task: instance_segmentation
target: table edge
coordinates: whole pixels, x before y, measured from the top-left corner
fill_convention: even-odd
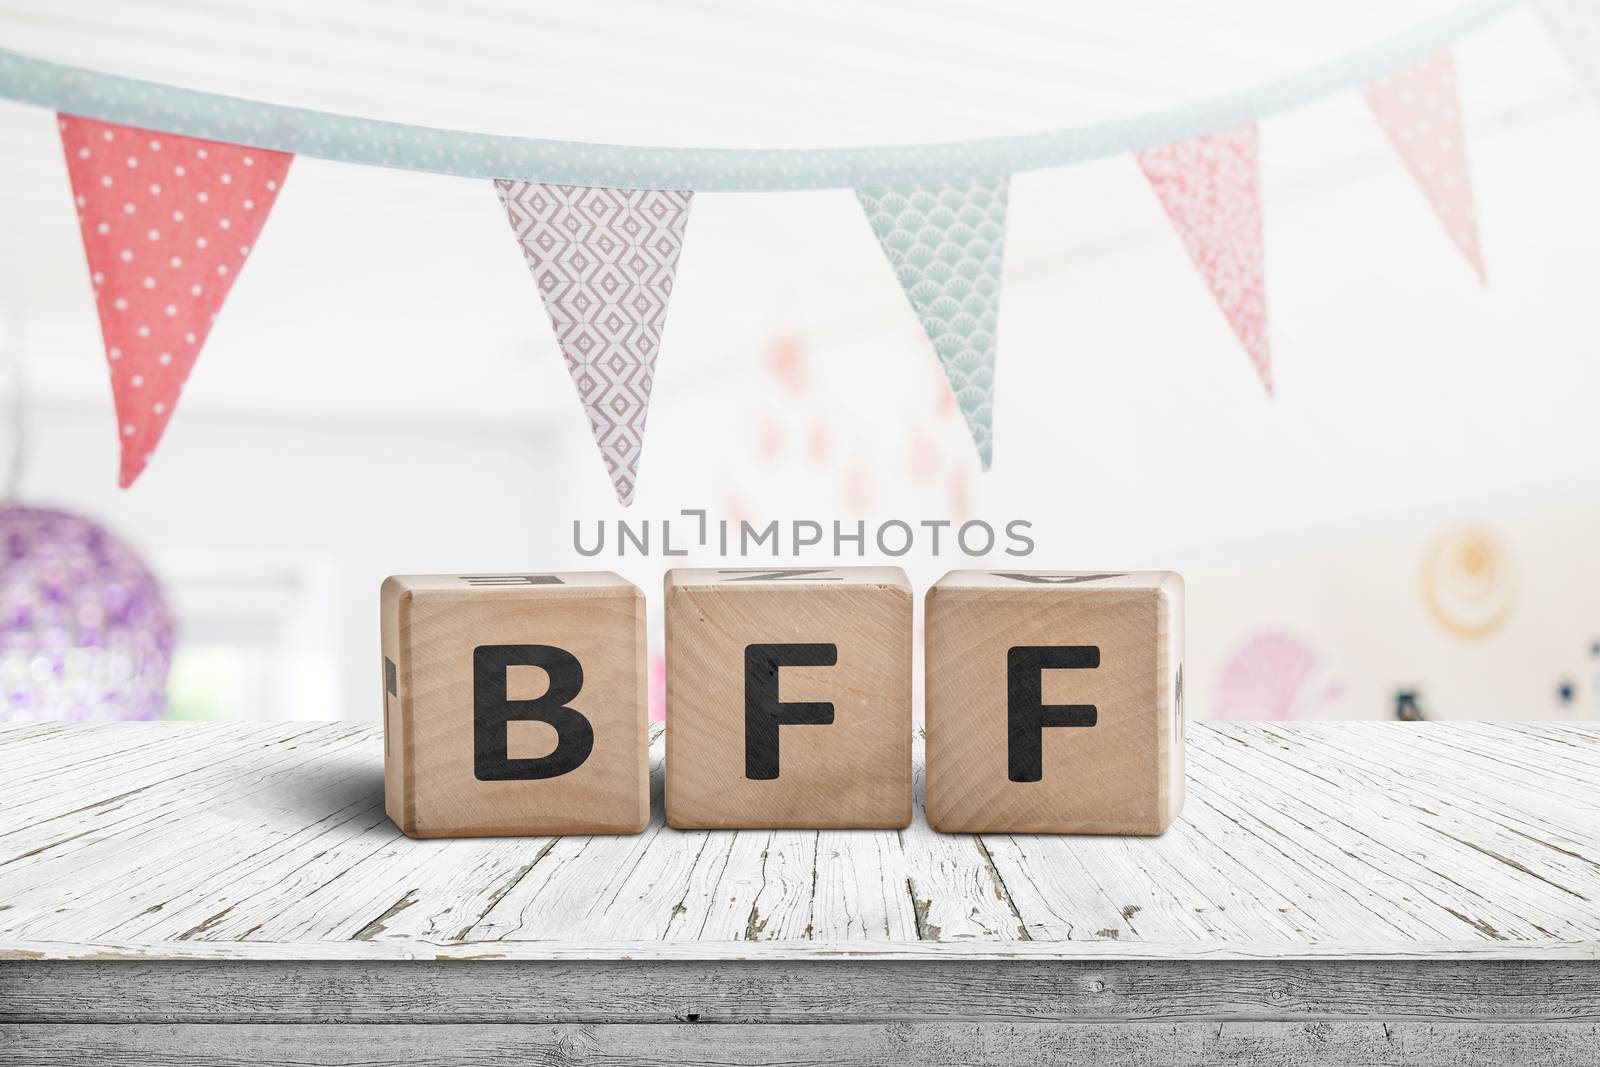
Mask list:
[[[1489,960],[1559,961],[1600,960],[1600,940],[1541,942],[1286,943],[1282,942],[1190,943],[988,941],[954,942],[515,942],[489,941],[446,944],[400,938],[393,941],[264,942],[250,941],[142,944],[19,940],[0,941],[0,961],[178,961],[397,962],[410,960],[573,961],[736,961],[921,960],[1107,961],[1128,960],[1186,962],[1190,961]]]

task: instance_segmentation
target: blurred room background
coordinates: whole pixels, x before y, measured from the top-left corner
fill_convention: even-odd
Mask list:
[[[370,719],[379,717],[378,585],[388,573],[612,567],[647,590],[658,660],[661,557],[583,559],[573,549],[573,521],[664,519],[700,507],[717,519],[1029,519],[1038,549],[1015,568],[1176,568],[1188,578],[1188,708],[1198,718],[1593,718],[1600,715],[1600,478],[1596,413],[1600,390],[1600,106],[1585,96],[1537,17],[1518,9],[1455,46],[1488,281],[1480,286],[1355,92],[1263,121],[1262,183],[1276,397],[1270,401],[1131,158],[1016,175],[1012,187],[996,385],[994,468],[984,474],[927,342],[850,191],[697,195],[662,348],[635,504],[618,507],[537,294],[489,182],[298,159],[149,468],[129,491],[116,488],[117,435],[98,324],[53,113],[0,103],[0,383],[6,450],[24,445],[16,501],[86,515],[140,552],[164,590],[177,632],[164,714],[175,718]],[[1261,0],[743,5],[615,0],[579,5],[279,0],[3,0],[3,47],[66,63],[267,101],[443,127],[615,143],[785,147],[906,143],[1004,135],[1122,118],[1264,83],[1377,43],[1456,5],[1454,0],[1287,5]],[[919,550],[899,560],[920,589],[966,558]]]

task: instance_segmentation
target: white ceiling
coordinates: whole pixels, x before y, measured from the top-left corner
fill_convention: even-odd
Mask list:
[[[951,139],[1017,133],[1115,118],[1251,85],[1359,50],[1461,5],[1463,0],[1350,0],[1337,4],[1282,3],[1271,0],[1126,0],[1119,2],[897,0],[751,4],[728,0],[592,0],[565,4],[474,0],[443,5],[425,0],[359,0],[335,4],[310,0],[7,0],[0,12],[0,39],[14,50],[112,72],[282,103],[400,121],[511,134],[629,143],[788,147]]]

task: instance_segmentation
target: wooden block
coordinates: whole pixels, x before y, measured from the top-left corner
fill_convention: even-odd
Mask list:
[[[384,690],[386,812],[411,837],[638,833],[649,821],[644,598],[639,588],[609,572],[400,576],[385,580],[381,595]]]
[[[930,826],[946,832],[1161,834],[1176,817],[1184,797],[1182,684],[1184,589],[1181,576],[1171,572],[1091,573],[999,571],[952,571],[929,590],[926,599],[926,812]]]
[[[913,603],[908,579],[899,568],[864,568],[671,570],[665,578],[667,663],[666,818],[676,828],[900,828],[911,819],[911,652]]]

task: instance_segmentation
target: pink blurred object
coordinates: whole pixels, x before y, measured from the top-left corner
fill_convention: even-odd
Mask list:
[[[864,463],[855,462],[845,477],[842,488],[842,499],[844,510],[851,514],[860,515],[871,511],[875,501],[875,491],[870,472]]]
[[[665,721],[665,711],[666,664],[664,654],[651,657],[649,672],[647,702],[649,722]]]
[[[824,418],[819,417],[814,420],[810,430],[809,452],[811,461],[817,464],[825,463],[829,460],[832,450],[831,432],[828,423]]]
[[[805,358],[800,345],[793,337],[781,336],[774,342],[770,363],[771,370],[788,393],[797,394],[804,392],[809,384]]]
[[[1227,660],[1222,668],[1212,711],[1212,718],[1285,720],[1314,718],[1317,711],[1342,696],[1343,685],[1328,679],[1320,656],[1309,644],[1281,631],[1262,631],[1248,638]]]
[[[157,719],[164,713],[166,681],[174,643],[173,627],[159,583],[134,551],[98,524],[63,511],[0,504],[0,720],[31,721],[102,719],[131,720]]]
[[[949,491],[949,512],[952,520],[958,522],[966,520],[971,514],[970,496],[971,492],[971,477],[963,472],[958,471],[951,476]]]
[[[940,452],[937,439],[920,426],[912,429],[909,444],[908,473],[915,481],[924,483],[934,480],[941,471],[944,458]]]
[[[745,497],[735,488],[730,488],[723,493],[723,512],[730,526],[736,526],[738,522],[750,518],[751,512],[749,504]]]
[[[1486,279],[1479,239],[1475,205],[1455,69],[1451,52],[1446,50],[1367,85],[1365,96],[1371,110],[1452,240],[1472,266],[1481,282]]]
[[[784,447],[784,429],[777,417],[770,415],[763,416],[758,433],[757,454],[764,463],[772,463],[781,458]]]

